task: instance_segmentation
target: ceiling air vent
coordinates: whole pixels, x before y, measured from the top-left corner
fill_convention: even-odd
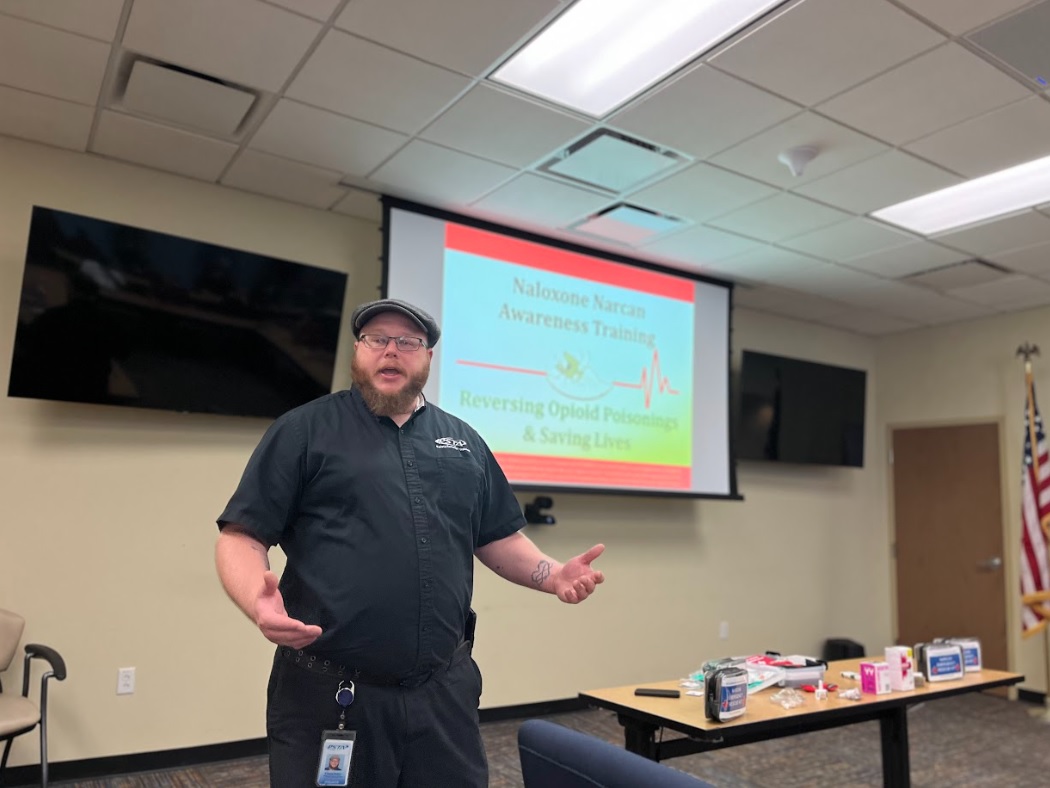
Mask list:
[[[209,76],[171,65],[137,59],[132,64],[120,106],[125,112],[220,136],[232,136],[238,129],[257,98],[254,92]]]
[[[539,167],[540,171],[615,193],[622,193],[680,166],[688,160],[683,155],[612,131],[602,129],[591,133],[562,151]]]
[[[569,227],[574,231],[604,240],[634,246],[640,245],[672,231],[685,227],[688,223],[681,219],[624,203],[618,203]]]
[[[1050,3],[1045,0],[991,24],[969,35],[967,39],[993,57],[1015,70],[1043,90],[1050,88],[1050,47],[1046,44],[1050,36]]]

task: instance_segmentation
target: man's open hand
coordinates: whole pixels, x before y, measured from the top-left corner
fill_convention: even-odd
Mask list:
[[[315,641],[323,632],[319,626],[307,624],[289,617],[286,611],[282,596],[278,588],[278,578],[273,572],[267,571],[264,575],[264,585],[255,603],[255,621],[260,630],[266,638],[275,644],[300,649],[304,648]]]

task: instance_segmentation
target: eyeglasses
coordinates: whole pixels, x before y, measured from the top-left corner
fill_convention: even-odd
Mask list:
[[[406,352],[412,352],[417,351],[426,346],[426,342],[422,339],[408,336],[392,337],[379,334],[361,334],[359,340],[368,348],[374,350],[385,350],[390,341],[394,341],[398,350]]]

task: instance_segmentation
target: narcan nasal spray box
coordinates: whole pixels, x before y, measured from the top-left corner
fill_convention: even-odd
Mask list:
[[[869,694],[887,694],[891,692],[889,665],[885,662],[860,662],[861,692]]]
[[[915,680],[914,676],[915,666],[913,651],[911,647],[903,646],[885,647],[885,660],[889,669],[889,681],[892,691],[909,691],[915,689]]]

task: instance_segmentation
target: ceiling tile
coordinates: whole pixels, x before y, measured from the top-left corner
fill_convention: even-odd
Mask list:
[[[792,194],[782,193],[741,208],[708,222],[712,226],[767,241],[777,241],[851,218],[849,214]]]
[[[1031,95],[1024,86],[958,44],[950,43],[915,59],[820,105],[821,112],[864,132],[896,144],[902,144]]]
[[[256,0],[135,0],[123,38],[123,45],[137,52],[212,76],[272,92],[279,91],[314,41],[322,26],[317,22]]]
[[[1050,283],[1022,275],[1012,275],[991,282],[951,290],[949,295],[995,308],[1019,309],[1050,304]]]
[[[111,47],[104,43],[11,17],[0,16],[0,82],[9,86],[93,106],[98,98],[109,56]]]
[[[965,262],[912,276],[907,278],[907,284],[914,285],[921,285],[942,292],[962,287],[986,283],[1009,276],[1009,273],[1003,271],[975,260],[970,260]]]
[[[811,106],[943,42],[942,36],[884,0],[806,0],[774,18],[711,59],[715,66],[804,105]]]
[[[286,91],[288,97],[395,130],[415,133],[470,84],[468,78],[339,31],[331,30],[325,37]]]
[[[60,147],[82,151],[86,148],[95,110],[87,106],[0,86],[0,134],[17,137]]]
[[[874,274],[889,279],[904,277],[922,271],[926,271],[966,260],[969,255],[928,242],[916,242],[907,244],[849,260],[848,267]]]
[[[400,195],[421,198],[440,205],[466,205],[515,175],[515,169],[480,159],[426,142],[416,140],[409,143],[370,176],[372,180],[393,187]]]
[[[859,213],[866,213],[961,182],[962,178],[901,151],[890,150],[800,187],[797,193]]]
[[[990,313],[987,308],[940,294],[926,288],[899,282],[880,281],[873,286],[855,289],[840,296],[844,302],[875,310],[897,317],[929,325],[979,317]]]
[[[221,183],[228,186],[314,207],[327,209],[346,194],[346,189],[337,185],[342,173],[319,168],[252,150],[245,150],[234,162],[222,178]]]
[[[281,100],[271,112],[250,142],[250,147],[325,168],[355,175],[365,175],[377,166],[407,140],[405,136],[388,130],[288,100]]]
[[[820,319],[820,323],[864,335],[873,336],[882,336],[920,328],[922,324],[918,322],[863,309],[850,308],[844,311],[836,313]]]
[[[0,0],[0,14],[6,14],[38,22],[42,24],[109,42],[114,38],[125,0],[63,0],[59,2],[41,2],[41,0]]]
[[[933,237],[939,243],[984,257],[995,257],[1005,252],[1050,242],[1050,218],[1035,211],[1028,211],[1005,218],[988,222],[965,229],[939,235]]]
[[[348,194],[333,207],[333,211],[342,214],[372,221],[378,224],[382,221],[382,205],[377,194],[357,189],[349,189]]]
[[[915,240],[915,237],[863,218],[856,218],[820,229],[780,242],[787,247],[817,257],[840,262],[847,261],[867,254],[905,245]]]
[[[738,280],[757,282],[769,281],[787,271],[800,271],[810,268],[824,268],[828,263],[791,251],[772,246],[765,246],[707,265],[708,268],[716,273]]]
[[[238,148],[234,145],[148,122],[107,110],[101,113],[99,123],[90,146],[91,152],[178,174],[215,182]]]
[[[800,107],[704,65],[689,71],[684,75],[615,114],[608,121],[611,125],[698,158],[705,158],[779,122],[798,112]]]
[[[473,204],[477,209],[534,224],[550,227],[564,227],[579,219],[597,212],[609,202],[609,198],[586,190],[558,183],[540,176],[525,173]]]
[[[837,300],[861,290],[875,286],[883,281],[876,277],[831,263],[826,263],[822,265],[796,269],[788,269],[767,277],[766,281],[779,286],[786,287]]]
[[[980,176],[1028,161],[1050,155],[1050,103],[1038,97],[1033,96],[968,121],[947,128],[905,146],[909,151],[970,178]]]
[[[328,21],[334,11],[340,4],[342,0],[266,0],[272,3],[323,22]]]
[[[526,37],[561,4],[556,0],[443,0],[439,2],[420,2],[416,0],[353,0],[336,20],[337,27],[436,64],[470,75],[481,76],[499,59]]]
[[[694,227],[645,245],[644,249],[649,252],[703,265],[714,263],[751,251],[761,248],[762,244],[735,234],[706,227]]]
[[[792,188],[829,174],[886,150],[886,145],[811,112],[803,112],[711,158],[711,162],[735,171],[784,188]],[[778,155],[787,149],[805,145],[815,146],[819,153],[806,167],[801,176],[793,176],[787,166],[778,160]]]
[[[424,139],[475,155],[513,166],[524,167],[549,156],[588,129],[589,124],[558,111],[480,83],[472,89],[419,134]]]
[[[979,304],[975,304],[916,286],[903,285],[895,282],[888,282],[881,286],[857,293],[850,297],[856,306],[878,310],[882,313],[908,320],[912,320],[925,326],[935,326],[994,315],[995,309]]]
[[[1050,273],[1050,242],[1008,252],[988,255],[987,259],[1013,271],[1037,275],[1045,275]]]
[[[849,308],[842,303],[790,289],[764,286],[752,288],[738,288],[734,290],[734,307],[741,307],[811,322],[819,322],[831,316],[840,314]]]
[[[675,173],[652,185],[630,195],[627,199],[629,203],[674,216],[700,222],[771,195],[776,191],[772,187],[703,163],[698,163],[685,170]]]
[[[903,4],[942,28],[953,34],[962,34],[1030,3],[1032,0],[982,0],[978,2],[959,2],[959,0],[898,0]]]

